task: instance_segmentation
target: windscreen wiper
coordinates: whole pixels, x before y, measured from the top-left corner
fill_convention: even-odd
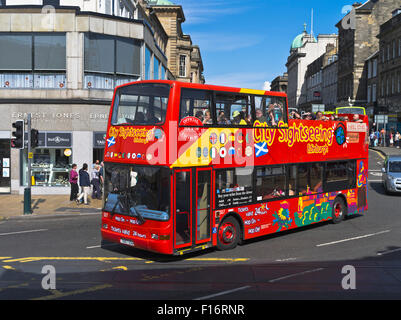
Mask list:
[[[131,212],[131,209],[134,213],[136,217],[137,216],[139,220],[141,223],[142,224],[146,223],[145,222],[145,219],[143,217],[135,207],[136,206],[132,206],[130,209]]]

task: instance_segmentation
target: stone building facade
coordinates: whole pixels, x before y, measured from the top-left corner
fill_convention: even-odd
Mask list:
[[[326,52],[326,48],[328,44],[336,45],[337,39],[337,35],[333,34],[321,34],[316,38],[312,35],[307,33],[305,28],[303,33],[297,36],[292,43],[289,56],[286,63],[288,76],[288,88],[287,90],[289,107],[296,108],[307,103],[307,88],[305,80],[305,75],[308,65],[310,64]]]
[[[401,132],[401,8],[393,11],[393,17],[388,21],[380,26],[380,32],[378,35],[380,46],[379,50],[380,54],[378,67],[380,88],[379,91],[378,106],[382,112],[387,113],[388,117],[388,128]]]
[[[386,110],[382,110],[378,105],[378,97],[380,88],[379,81],[379,74],[378,70],[379,58],[379,51],[375,51],[366,61],[367,71],[366,89],[367,87],[366,96],[367,101],[365,105],[367,113],[371,116],[373,124],[373,115],[381,113]]]
[[[338,58],[338,89],[337,100],[340,105],[347,105],[350,97],[352,104],[361,105],[367,103],[367,86],[366,88],[367,71],[366,60],[379,49],[379,42],[376,36],[379,34],[381,25],[391,18],[392,12],[399,4],[399,0],[369,0],[363,4],[359,3],[355,3],[352,10],[340,21],[335,25],[338,29],[339,43]]]
[[[284,75],[278,76],[271,82],[271,91],[282,92],[287,92],[288,82],[288,74],[286,73],[282,74]]]
[[[338,57],[337,53],[338,47],[336,46],[331,48],[326,54],[323,62],[322,73],[322,104],[324,104],[327,111],[333,111],[334,108],[337,102],[337,91],[338,69]]]
[[[0,57],[0,139],[0,193],[22,193],[27,184],[26,163],[26,150],[10,149],[11,124],[20,119],[26,119],[29,113],[32,117],[32,127],[39,130],[39,147],[35,149],[33,157],[33,194],[62,194],[69,193],[68,172],[72,162],[81,167],[83,163],[91,164],[97,159],[102,160],[105,136],[113,91],[115,86],[128,82],[144,79],[175,79],[168,69],[167,46],[169,37],[155,15],[149,16],[145,5],[139,5],[126,17],[82,10],[80,7],[63,6],[60,0],[60,6],[56,6],[50,18],[43,10],[43,2],[38,5],[24,5],[8,6],[3,4],[0,8],[0,45],[2,53]]]
[[[169,1],[165,0],[149,0],[148,2],[147,11],[150,16],[156,15],[168,35],[168,41],[166,51],[168,59],[168,67],[177,81],[197,83],[205,83],[203,72],[203,64],[201,54],[199,47],[193,44],[191,36],[183,33],[181,24],[185,22],[185,18],[183,10],[180,5],[176,5]]]

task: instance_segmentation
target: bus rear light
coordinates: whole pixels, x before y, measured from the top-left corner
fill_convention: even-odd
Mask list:
[[[102,228],[103,226],[103,229],[108,229],[108,225],[107,224],[103,224]]]
[[[108,212],[104,212],[103,215],[104,218],[108,218],[109,216]]]

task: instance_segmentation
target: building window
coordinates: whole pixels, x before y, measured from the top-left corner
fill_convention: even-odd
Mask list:
[[[388,44],[387,49],[387,60],[388,62],[391,58],[391,46],[392,45]]]
[[[367,89],[367,102],[370,103],[371,101],[371,86],[369,85]]]
[[[149,80],[152,78],[151,61],[152,61],[151,59],[152,53],[150,49],[146,46],[145,49],[145,80]]]
[[[392,87],[391,94],[394,94],[395,92],[395,78],[393,75],[391,79],[392,83]]]
[[[398,56],[401,57],[401,39],[399,39],[398,44],[399,42],[398,49]]]
[[[373,66],[372,70],[373,68],[372,73],[372,77],[376,77],[377,75],[377,65],[378,61],[379,60],[375,59],[373,61]]]
[[[184,55],[180,55],[179,64],[179,76],[181,77],[185,77],[186,75],[186,56]]]
[[[20,33],[14,34],[6,34],[0,34],[0,45],[1,49],[0,62],[0,88],[42,88],[61,89],[65,88],[66,80],[66,38],[65,34],[52,33],[32,34],[34,33],[24,34]]]
[[[376,102],[377,100],[377,91],[376,93],[377,88],[376,84],[373,84],[372,87],[372,102]]]
[[[161,79],[166,80],[167,80],[167,74],[165,66],[162,65],[161,68],[161,73],[162,71],[161,78]]]
[[[369,60],[368,65],[368,79],[372,78],[372,60]]]
[[[85,88],[90,89],[108,89],[112,90],[116,86],[121,84],[138,80],[140,77],[140,48],[141,44],[138,40],[125,38],[118,38],[99,34],[87,33],[85,37],[84,70],[85,68]]]
[[[160,73],[159,70],[160,66],[160,62],[155,56],[154,59],[154,79],[156,80],[161,79]]]
[[[393,40],[393,59],[397,58],[396,57],[396,42],[397,41]]]

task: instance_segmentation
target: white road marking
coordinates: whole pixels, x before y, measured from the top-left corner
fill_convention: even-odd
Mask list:
[[[298,273],[292,274],[278,278],[270,280],[268,281],[271,283],[273,283],[282,280],[298,276],[307,274],[324,270],[324,268],[316,268],[318,269],[314,269]]]
[[[252,286],[244,286],[242,287],[230,290],[225,291],[218,293],[206,296],[194,299],[195,300],[206,300],[215,297],[228,294],[231,293],[243,290],[250,288]]]
[[[384,230],[386,231],[376,232],[378,233],[369,234],[361,236],[350,238],[345,239],[331,242],[327,243],[319,244],[315,246],[319,247],[326,246],[340,243],[350,241],[356,240],[369,237],[386,233],[390,232],[392,230]]]
[[[100,245],[95,245],[97,246],[92,246],[86,247],[86,249],[99,248],[102,246]]]
[[[38,230],[33,230],[21,231],[6,233],[1,233],[0,236],[2,236],[18,234],[28,233],[39,232],[47,231],[49,229],[36,229]]]
[[[278,262],[282,262],[293,261],[297,259],[298,258],[286,258],[282,259],[277,259],[274,261]]]
[[[396,252],[401,251],[401,248],[396,249],[377,253],[378,256],[384,255]]]

